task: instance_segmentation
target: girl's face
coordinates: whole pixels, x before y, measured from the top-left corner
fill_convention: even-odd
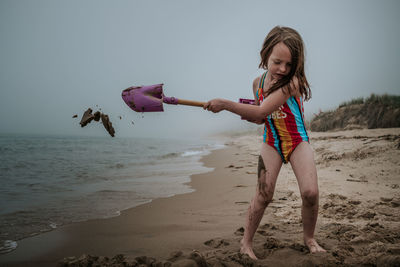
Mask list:
[[[280,42],[273,47],[272,52],[268,60],[268,70],[272,78],[272,80],[279,80],[283,78],[284,76],[288,75],[291,69],[292,60],[290,51],[288,47],[282,42]]]

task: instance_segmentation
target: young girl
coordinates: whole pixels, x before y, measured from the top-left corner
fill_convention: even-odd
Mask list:
[[[253,89],[256,105],[242,104],[223,99],[213,99],[205,104],[203,108],[215,113],[224,110],[230,111],[256,123],[265,123],[261,153],[258,170],[258,184],[255,195],[248,210],[244,235],[241,241],[241,252],[246,254],[257,260],[252,248],[252,240],[266,208],[272,200],[278,175],[283,163],[290,162],[298,183],[302,199],[302,215],[304,242],[312,253],[326,251],[314,240],[314,232],[318,214],[318,207],[319,195],[316,169],[312,150],[304,123],[303,99],[308,100],[312,95],[304,71],[304,47],[302,39],[298,32],[290,28],[277,26],[271,30],[265,39],[260,53],[261,57],[260,67],[267,71],[253,81]]]

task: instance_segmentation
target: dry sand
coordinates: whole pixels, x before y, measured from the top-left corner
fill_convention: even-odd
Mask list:
[[[300,212],[301,200],[296,180],[289,164],[284,165],[279,176],[273,201],[267,209],[254,240],[255,253],[261,260],[254,261],[239,253],[239,242],[242,237],[245,219],[249,202],[255,191],[257,161],[261,138],[255,133],[230,137],[225,149],[218,150],[203,158],[204,165],[215,168],[213,172],[193,176],[190,184],[196,191],[192,193],[162,199],[122,212],[121,216],[103,220],[95,220],[66,226],[51,232],[20,241],[18,249],[11,253],[0,256],[0,265],[11,266],[54,266],[58,261],[65,265],[81,264],[85,266],[92,264],[111,265],[174,266],[364,266],[400,266],[400,128],[387,129],[359,130],[324,133],[311,133],[311,144],[314,149],[319,178],[320,196],[320,207],[315,239],[328,251],[322,254],[310,254],[302,242],[302,228]]]

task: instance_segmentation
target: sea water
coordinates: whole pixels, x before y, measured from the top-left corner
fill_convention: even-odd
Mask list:
[[[185,140],[132,138],[42,136],[10,135],[0,135],[0,253],[8,253],[17,247],[18,240],[45,232],[69,223],[101,218],[107,218],[119,215],[121,211],[145,203],[157,198],[192,192],[193,188],[187,184],[190,180],[190,175],[212,171],[201,164],[200,158],[214,149],[223,147],[221,142],[214,140]]]

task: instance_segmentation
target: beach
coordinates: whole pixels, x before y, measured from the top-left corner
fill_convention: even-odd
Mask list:
[[[319,179],[320,199],[319,215],[315,237],[328,253],[310,254],[303,242],[301,216],[301,200],[296,179],[289,164],[282,166],[273,201],[266,210],[254,240],[254,250],[259,259],[255,261],[239,253],[239,243],[242,236],[248,206],[255,191],[257,180],[256,173],[261,137],[257,131],[241,134],[225,136],[225,147],[214,151],[201,159],[205,167],[214,168],[210,172],[193,175],[187,185],[195,191],[168,197],[163,197],[124,211],[117,217],[91,220],[66,225],[45,233],[18,241],[18,248],[7,254],[0,255],[0,266],[49,266],[97,263],[104,266],[121,264],[159,266],[353,266],[363,265],[394,266],[400,265],[400,128],[383,129],[363,129],[310,134],[310,143],[314,150]]]

